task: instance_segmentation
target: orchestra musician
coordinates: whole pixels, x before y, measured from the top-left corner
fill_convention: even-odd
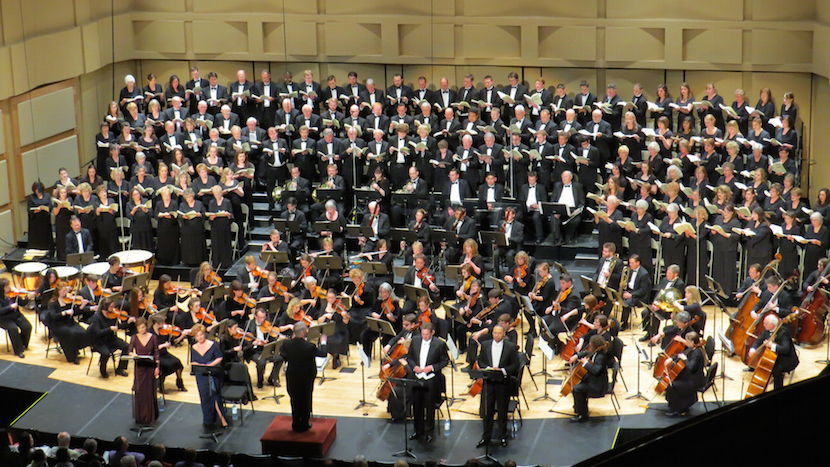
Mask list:
[[[293,259],[289,250],[289,244],[281,240],[281,233],[276,229],[272,229],[269,235],[269,241],[264,243],[261,248],[261,252],[286,252],[289,256],[289,263]],[[270,262],[266,264],[266,269],[271,270],[275,267],[273,263]],[[262,255],[260,255],[261,259]]]
[[[534,290],[535,282],[535,278],[528,254],[524,251],[520,251],[514,256],[512,266],[508,271],[508,275],[504,276],[504,281],[513,286],[513,291],[520,295],[526,295]]]
[[[244,261],[238,268],[236,272],[237,279],[242,283],[244,292],[253,295],[257,295],[265,278],[265,270],[257,265],[256,259],[253,255],[249,254],[245,256]]]
[[[103,291],[100,288],[100,281],[95,275],[88,275],[84,280],[86,285],[78,291],[78,295],[84,300],[77,308],[75,312],[79,321],[83,322],[88,324],[90,319],[99,308],[98,303],[104,295]]]
[[[65,283],[59,283],[52,296],[47,314],[48,318],[46,322],[55,339],[60,345],[68,363],[79,364],[79,351],[89,345],[89,338],[86,330],[75,320],[76,308],[68,295],[72,291],[72,287]]]
[[[650,306],[643,309],[641,314],[643,326],[646,334],[638,340],[643,343],[648,340],[657,333],[661,321],[668,319],[671,315],[659,307],[657,303],[653,302]],[[656,295],[662,291],[668,289],[684,290],[685,285],[680,277],[680,270],[679,266],[672,264],[667,267],[665,276],[658,285]]]
[[[505,234],[508,246],[499,246],[493,245],[495,258],[494,269],[495,276],[501,276],[501,263],[504,259],[505,265],[509,266],[515,262],[514,258],[517,252],[523,247],[524,231],[524,226],[520,221],[516,220],[516,208],[512,206],[508,206],[504,211],[504,218],[499,227],[499,232]],[[480,276],[480,274],[475,275]]]
[[[661,348],[665,350],[670,345],[672,341],[684,342],[687,335],[692,332],[697,332],[689,324],[692,320],[690,313],[686,311],[679,311],[674,318],[674,324],[665,326],[663,330],[651,338],[651,343],[656,344],[659,342]]]
[[[389,322],[397,334],[402,330],[401,320],[403,314],[399,305],[399,300],[394,294],[392,285],[388,283],[383,283],[379,288],[378,297],[369,315],[373,318]],[[363,331],[360,339],[370,358],[372,357],[373,342],[379,337],[378,333],[367,328]],[[391,336],[383,335],[380,342],[384,345],[388,344]]]
[[[254,316],[254,320],[249,321],[246,332],[250,332],[253,336],[253,341],[247,342],[243,346],[243,359],[247,362],[254,361],[257,373],[257,388],[262,388],[264,384],[264,375],[266,366],[269,362],[273,363],[273,367],[268,379],[268,384],[274,386],[279,387],[279,372],[283,363],[282,357],[278,354],[274,354],[268,359],[262,357],[264,346],[273,341],[285,339],[285,336],[279,332],[276,326],[271,327],[268,331],[270,324],[267,320],[267,314],[264,308],[258,307],[255,312]]]
[[[773,331],[779,326],[780,318],[774,314],[770,314],[765,317],[763,321],[764,331],[758,337],[749,350],[749,358],[752,359],[756,352],[762,351],[768,348],[777,354],[777,358],[772,368],[773,388],[775,390],[782,388],[784,383],[784,378],[783,374],[792,371],[798,366],[799,362],[798,355],[793,344],[789,326],[785,325],[780,327],[774,339],[770,340]]]
[[[150,326],[150,331],[155,335],[158,342],[160,369],[161,370],[158,379],[158,388],[161,393],[165,395],[164,381],[166,377],[174,373],[176,374],[176,386],[179,392],[187,392],[182,377],[183,366],[180,359],[174,355],[170,353],[168,349],[172,347],[176,342],[173,333],[162,334],[162,329],[165,323],[164,317],[160,314],[150,315],[148,322]],[[192,326],[185,329],[180,328],[182,335],[189,334]],[[194,299],[197,303],[199,299]]]
[[[368,212],[364,217],[361,226],[370,228],[374,235],[367,238],[362,236],[358,238],[359,243],[362,247],[362,251],[367,252],[377,251],[377,243],[381,238],[385,238],[389,235],[390,227],[390,223],[389,216],[385,213],[381,212],[379,203],[376,201],[370,201],[367,206]]]
[[[344,292],[340,295],[344,298],[350,298],[351,303],[348,311],[350,317],[348,321],[349,335],[349,343],[353,344],[359,341],[362,333],[367,329],[366,318],[374,307],[375,297],[375,288],[365,275],[365,274],[360,268],[351,268],[348,273],[354,288],[348,294]]]
[[[774,276],[770,276],[765,279],[766,290],[769,293],[768,300],[760,300],[753,309],[750,314],[753,319],[757,319],[759,313],[763,310],[771,311],[783,318],[790,314],[796,303],[785,287],[776,297],[776,294],[782,286],[781,280]]]
[[[444,229],[456,235],[456,244],[447,244],[445,253],[448,264],[459,264],[460,247],[466,240],[477,238],[477,231],[475,221],[467,216],[466,208],[463,206],[456,206],[452,208],[453,212],[453,216],[446,220],[444,224]]]
[[[527,295],[533,306],[536,315],[540,317],[544,316],[545,310],[549,305],[553,299],[556,292],[556,284],[553,282],[550,270],[550,266],[547,262],[543,262],[537,265],[538,278],[533,290]],[[531,324],[531,332],[532,336],[536,336],[535,324]],[[528,320],[530,321],[533,319],[529,317]]]
[[[399,345],[405,346],[406,349],[410,345],[412,337],[417,335],[420,329],[416,324],[418,319],[415,314],[408,314],[403,316],[402,321],[402,330],[397,333],[383,348],[383,355],[388,357],[395,348]],[[397,388],[390,392],[387,402],[387,411],[390,415],[390,423],[402,421],[411,408],[412,404],[412,394],[411,387],[406,387],[406,399],[408,407],[404,407],[403,389]],[[382,364],[382,370],[388,370],[394,362],[387,362]]]
[[[334,289],[330,288],[326,292],[326,300],[321,306],[321,314],[317,321],[321,323],[335,322],[335,328],[334,333],[328,338],[328,352],[332,357],[332,369],[335,370],[341,366],[340,355],[347,355],[349,342],[349,328],[350,314]]]
[[[629,257],[630,278],[621,294],[624,301],[622,311],[620,332],[628,329],[630,324],[629,319],[631,308],[637,306],[647,300],[652,288],[652,282],[651,275],[645,268],[641,267],[639,255],[634,254]]]
[[[697,332],[693,331],[686,334],[683,340],[687,350],[672,357],[672,362],[685,361],[685,366],[666,389],[666,397],[669,407],[666,417],[675,417],[688,412],[693,404],[698,400],[697,393],[705,381],[704,369],[709,365],[705,351],[700,347],[701,337]]]
[[[601,335],[593,334],[588,341],[589,345],[585,351],[576,353],[572,358],[573,362],[579,360],[587,371],[581,382],[572,388],[572,392],[574,400],[574,406],[575,416],[571,418],[571,422],[581,423],[588,421],[588,398],[604,395],[607,391],[608,384],[607,367],[609,362],[606,352],[595,351],[606,344],[606,339]]]
[[[306,215],[303,211],[298,209],[298,199],[292,195],[286,202],[286,209],[281,213],[279,217],[289,222],[297,222],[300,228],[300,232],[288,232],[288,236],[290,245],[290,252],[289,259],[294,258],[298,255],[300,251],[304,250],[306,242],[306,233],[308,225]],[[296,169],[292,169],[293,174]]]
[[[119,350],[123,353],[129,348],[128,344],[117,336],[116,332],[120,329],[125,329],[135,322],[136,318],[131,316],[123,320],[119,320],[121,311],[117,307],[116,301],[106,299],[101,305],[98,312],[91,318],[89,327],[87,329],[90,338],[90,342],[93,350],[100,355],[99,366],[101,377],[105,379],[109,377],[107,370],[107,364],[114,351]],[[128,359],[120,359],[114,374],[121,376],[128,376],[126,370],[128,363]]]
[[[573,277],[569,274],[560,274],[559,282],[560,286],[559,292],[551,305],[544,309],[545,314],[542,318],[553,335],[547,336],[547,332],[542,334],[545,339],[550,338],[555,350],[559,350],[565,344],[557,337],[560,333],[564,332],[568,333],[572,332],[580,319],[582,311],[581,306],[581,301],[578,294],[573,291]]]
[[[466,359],[470,370],[479,353],[479,341],[476,336],[479,338],[484,335],[488,335],[492,336],[492,328],[498,322],[501,317],[507,316],[507,321],[505,329],[508,330],[511,324],[516,322],[517,318],[517,313],[505,296],[504,298],[498,289],[491,289],[487,294],[487,303],[482,303],[480,313],[482,313],[488,309],[490,310],[485,316],[477,317],[475,312],[469,320],[471,325],[467,330],[473,331],[470,339],[466,346]],[[466,341],[466,332],[461,334]],[[517,333],[513,329],[514,337],[517,337]],[[518,339],[511,342],[517,343]],[[487,331],[482,334],[481,331]]]

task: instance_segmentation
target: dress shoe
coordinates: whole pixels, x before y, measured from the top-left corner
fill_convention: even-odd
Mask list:
[[[625,324],[620,327],[620,332],[624,332],[629,330],[629,328],[628,324]]]
[[[488,443],[488,440],[486,440],[483,438],[476,443],[476,448],[480,448],[484,446],[484,445]]]
[[[109,377],[108,372],[104,371],[101,372],[101,377],[105,379],[108,379]]]
[[[263,387],[263,383],[262,381],[258,381],[256,386],[257,386],[258,389],[262,389]]]
[[[398,418],[394,417],[386,420],[386,422],[391,424],[398,423],[404,420],[402,419],[404,418]]]
[[[679,412],[669,411],[671,412],[666,412],[665,415],[666,417],[673,418],[680,416],[680,414]]]
[[[24,352],[21,352],[17,354],[18,357],[22,359],[26,357],[25,356]]]
[[[637,341],[641,342],[645,342],[650,340],[651,336],[647,334],[646,334]]]
[[[126,370],[116,370],[115,374],[119,376],[126,377],[128,376],[128,374]]]
[[[177,389],[181,392],[187,392],[187,390],[184,385],[183,380],[182,378],[177,378],[176,383]]]
[[[410,435],[408,439],[410,440],[414,440],[417,439],[421,437],[421,434],[416,432],[414,432],[411,434]]]
[[[574,423],[579,423],[586,422],[588,419],[588,417],[584,415],[576,415],[569,420]]]
[[[430,444],[433,440],[434,439],[432,435],[427,435],[425,439],[425,443],[428,444]]]
[[[508,442],[507,438],[502,438],[501,441],[501,445],[502,447],[506,447],[508,446]]]
[[[340,367],[341,365],[341,364],[339,356],[337,358],[336,356],[332,363],[332,369],[334,370]]]

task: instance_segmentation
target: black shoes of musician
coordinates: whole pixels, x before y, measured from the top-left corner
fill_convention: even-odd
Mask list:
[[[638,342],[645,342],[650,340],[652,336],[648,335],[650,334],[646,334],[638,340],[640,341]]]
[[[508,446],[508,442],[507,438],[502,438],[501,441],[501,445],[502,447],[506,447]]]
[[[108,379],[109,377],[109,375],[107,371],[101,371],[101,377],[104,379]]]
[[[341,363],[339,355],[333,359],[332,366],[333,371],[341,366]]]
[[[410,434],[409,438],[408,438],[410,441],[415,440],[421,437],[422,436],[421,433],[416,432],[412,432],[414,433]]]
[[[489,442],[490,441],[483,438],[476,443],[476,448],[480,448],[484,446],[489,443]]]
[[[680,416],[681,414],[680,412],[670,411],[665,413],[665,416],[671,418],[675,418]]]
[[[22,359],[26,357],[25,356],[24,352],[21,352],[17,354],[18,357]]]
[[[276,387],[281,387],[281,385],[278,379],[269,379],[268,382],[269,385]]]
[[[620,327],[620,332],[624,332],[629,330],[629,325],[627,324],[625,324]]]
[[[425,439],[425,443],[428,444],[430,444],[434,439],[432,435],[426,435]]]
[[[176,383],[176,384],[178,391],[183,392],[187,392],[187,390],[184,385],[183,380],[182,378],[177,378]]]
[[[573,417],[569,420],[573,423],[580,423],[587,422],[588,420],[588,416],[586,415],[577,415]]]
[[[116,370],[115,374],[119,376],[126,377],[128,376],[128,374],[126,370]]]
[[[462,372],[469,373],[472,369],[473,365],[470,364],[460,370]]]
[[[262,389],[264,385],[263,381],[261,380],[260,379],[257,383],[256,387],[259,389]]]

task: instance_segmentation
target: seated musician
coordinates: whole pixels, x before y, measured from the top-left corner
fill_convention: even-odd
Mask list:
[[[243,332],[243,330],[235,319],[231,318],[228,322],[225,331],[219,337],[219,347],[223,355],[222,365],[226,368],[232,363],[236,363],[241,362],[241,357],[245,347],[250,346],[252,342],[246,342],[245,336],[241,338],[236,335]]]
[[[826,258],[820,258],[817,263],[817,267],[804,281],[802,285],[803,289],[802,295],[806,295],[813,291],[817,287],[819,287],[826,290],[828,286],[828,282],[830,282],[827,277],[821,276],[827,266],[830,259]]]
[[[534,289],[535,283],[535,279],[529,261],[529,257],[527,253],[523,251],[519,251],[514,257],[513,264],[509,270],[508,275],[504,276],[504,281],[513,285],[513,291],[520,295],[526,295]]]
[[[314,320],[319,319],[325,306],[326,292],[323,288],[318,285],[318,281],[313,277],[308,277],[302,281],[305,287],[300,297],[301,304],[306,315],[310,316]]]
[[[277,273],[274,270],[268,273],[265,285],[260,289],[256,295],[257,302],[266,301],[274,300],[277,296],[281,296],[287,304],[293,296],[285,289],[279,281]]]
[[[378,297],[369,315],[373,318],[383,320],[389,322],[397,334],[402,330],[401,320],[402,312],[398,304],[399,300],[394,294],[392,284],[385,283],[380,286]],[[364,349],[371,359],[374,341],[379,337],[378,333],[367,328],[362,334],[361,339]],[[385,345],[388,343],[392,336],[384,335],[380,340]]]
[[[584,422],[588,420],[588,398],[604,395],[607,391],[608,385],[608,377],[607,373],[608,357],[605,352],[595,350],[606,344],[606,339],[599,335],[593,335],[588,339],[589,344],[587,349],[576,354],[571,358],[575,361],[579,360],[587,371],[581,382],[572,388],[575,416],[571,418],[571,422]]]
[[[485,305],[482,293],[482,283],[477,279],[472,279],[467,293],[462,292],[463,287],[463,283],[457,292],[464,294],[462,299],[460,295],[456,303],[459,313],[463,318],[466,323],[453,322],[455,332],[454,334],[458,350],[462,353],[466,351],[468,342],[467,337],[467,332],[477,332],[480,328],[483,321],[475,317],[482,311]],[[461,270],[468,269],[466,266]]]
[[[698,400],[697,393],[705,381],[704,371],[708,364],[706,353],[700,346],[702,339],[697,332],[692,331],[686,334],[685,339],[686,350],[672,357],[672,362],[685,361],[685,366],[666,389],[666,397],[669,409],[665,416],[675,417],[688,412],[693,404]],[[667,364],[667,368],[671,368],[672,364]]]
[[[417,316],[414,314],[406,314],[402,320],[402,330],[387,343],[383,348],[383,355],[385,363],[383,363],[382,370],[387,370],[396,363],[387,361],[386,358],[393,354],[393,350],[400,345],[402,354],[404,355],[412,337],[418,334],[419,330],[417,323]],[[404,397],[401,388],[395,388],[395,390],[391,391],[387,401],[387,411],[391,416],[390,420],[392,423],[404,420],[404,416],[408,413],[403,404]],[[407,403],[410,407],[412,402],[411,389],[407,388],[407,393],[406,397]]]
[[[321,271],[322,279],[319,283],[326,289],[331,288],[335,288],[339,289],[341,285],[341,276],[343,269],[339,268],[336,269],[332,268],[330,269]],[[309,255],[313,258],[316,258],[320,256],[332,256],[341,257],[334,248],[334,242],[332,238],[324,237],[321,244],[322,250],[318,252],[314,252]]]
[[[610,241],[602,245],[602,252],[594,278],[594,281],[602,288],[608,287],[615,288],[619,287],[623,265],[623,263],[616,254],[616,245]],[[611,297],[606,297],[606,311],[610,311],[613,304]]]
[[[426,211],[422,208],[416,210],[413,218],[407,226],[410,231],[416,232],[417,236],[417,242],[420,242],[422,248],[422,252],[427,251],[431,251],[431,227],[429,224]],[[402,251],[404,251],[404,257],[411,259],[413,247],[407,246],[405,241],[402,240],[400,246]]]
[[[300,298],[292,298],[289,302],[284,312],[277,319],[277,324],[276,329],[283,335],[289,337],[293,336],[293,330],[294,324],[298,322],[304,315]]]
[[[501,265],[502,259],[507,267],[514,263],[514,257],[519,250],[523,247],[524,233],[524,225],[516,219],[516,207],[510,206],[504,210],[504,218],[499,227],[499,232],[505,234],[508,246],[493,246],[495,259],[494,270],[496,276],[501,276]]]
[[[495,209],[495,203],[501,203],[504,195],[504,185],[497,183],[497,175],[493,172],[486,173],[485,182],[478,187],[478,210],[476,213],[476,220],[483,230],[490,231],[492,225],[498,225],[499,211]]]
[[[402,193],[417,195],[419,205],[424,204],[424,198],[429,194],[429,186],[425,179],[420,177],[420,172],[417,167],[413,166],[408,169],[408,178],[403,179],[398,186]],[[407,220],[412,218],[413,211],[417,207],[409,204],[404,206],[397,202],[392,205],[392,222],[396,225],[405,225]],[[395,174],[393,171],[392,176],[394,185],[395,179]]]
[[[472,273],[472,269],[470,265],[466,265],[460,268],[461,279],[459,281],[458,288],[455,290],[456,302],[460,304],[469,300],[470,291],[473,283],[476,279]]]
[[[233,280],[230,285],[228,298],[223,303],[216,307],[216,316],[220,321],[229,318],[235,320],[244,328],[249,318],[248,316],[250,311],[246,303],[247,296],[244,292],[242,283],[238,280]]]
[[[450,217],[443,225],[444,229],[451,233],[455,233],[456,242],[446,245],[446,249],[445,253],[448,264],[458,264],[461,252],[459,248],[462,243],[468,239],[472,239],[477,238],[477,231],[475,221],[467,216],[466,209],[462,206],[455,206],[453,209],[453,217]]]
[[[317,222],[328,222],[333,223],[332,230],[328,230],[320,232],[321,240],[328,237],[332,239],[334,250],[341,255],[345,245],[345,236],[347,221],[342,213],[342,209],[339,210],[337,203],[333,200],[328,200],[325,204],[325,212],[317,218]]]
[[[379,203],[376,201],[370,201],[367,207],[369,212],[364,216],[361,226],[368,227],[373,231],[373,236],[367,238],[362,236],[358,238],[359,245],[362,245],[362,252],[373,252],[377,250],[377,243],[379,239],[388,237],[390,229],[390,222],[388,214],[381,212]]]
[[[254,320],[250,321],[248,327],[247,331],[252,333],[254,337],[253,341],[243,348],[243,357],[246,362],[254,361],[256,366],[257,374],[257,388],[263,388],[265,368],[268,362],[273,362],[273,367],[268,380],[268,384],[274,386],[279,387],[279,372],[282,366],[283,360],[279,353],[275,353],[269,358],[262,358],[263,349],[266,344],[276,340],[285,339],[286,337],[279,333],[276,326],[268,330],[267,311],[263,308],[257,308],[254,315]],[[265,333],[264,329],[270,331]]]
[[[761,280],[763,268],[759,263],[754,263],[748,266],[748,274],[743,283],[742,283],[738,292],[736,292],[736,298],[741,301],[747,293],[753,293],[761,297],[768,293],[765,287],[763,290],[754,284]],[[767,300],[760,300],[765,302]]]
[[[298,201],[296,197],[289,197],[286,206],[287,209],[280,214],[280,218],[290,222],[296,221],[299,224],[300,232],[290,232],[288,236],[290,245],[289,246],[290,252],[289,259],[293,262],[298,253],[305,249],[307,225],[307,220],[306,215],[303,211],[298,209]]]
[[[168,349],[174,345],[174,338],[172,334],[162,335],[161,329],[164,324],[164,316],[159,314],[149,316],[150,332],[155,335],[158,342],[159,351],[160,371],[158,379],[158,387],[160,393],[165,394],[164,381],[166,377],[172,374],[176,373],[176,386],[179,392],[188,392],[183,383],[182,372],[184,368],[179,358],[170,353]],[[189,333],[190,329],[182,330],[182,334],[178,339],[182,338],[185,332]]]
[[[440,290],[434,281],[434,277],[429,273],[426,264],[426,258],[422,255],[418,255],[414,257],[414,264],[408,269],[404,278],[404,284],[427,289],[433,302],[437,302],[440,297]],[[407,298],[404,305],[404,313],[414,312],[416,305],[413,301]]]
[[[593,336],[600,336],[605,340],[610,343],[614,337],[611,328],[614,327],[613,323],[610,323],[607,316],[602,314],[596,314],[591,323],[588,322],[584,319],[580,319],[579,324],[583,324],[589,328],[590,330],[581,337],[575,347],[575,353],[570,358],[569,363],[573,364],[578,358],[578,353],[583,350],[583,348],[587,342],[588,344]]]
[[[552,202],[566,205],[573,210],[585,207],[585,195],[583,187],[580,183],[573,181],[573,175],[571,171],[565,170],[561,175],[561,181],[557,181],[554,186],[551,198]],[[563,219],[562,215],[554,213],[551,217],[551,232],[557,245],[565,244],[575,240],[577,235],[581,219],[581,215],[577,215],[572,219]],[[563,220],[566,222],[564,236],[562,235],[561,228],[563,224]]]
[[[86,284],[79,292],[79,294],[85,301],[78,307],[77,314],[78,319],[85,323],[89,323],[90,318],[98,311],[99,307],[98,303],[101,299],[103,293],[99,285],[98,277],[90,275],[83,280]]]
[[[214,271],[211,265],[208,261],[200,263],[196,277],[193,281],[193,287],[201,293],[206,289],[217,285],[221,285],[222,280]]]
[[[762,351],[768,348],[778,356],[772,368],[773,388],[775,390],[782,388],[784,384],[784,379],[783,374],[794,370],[799,364],[798,356],[793,343],[790,331],[790,326],[785,324],[780,327],[773,340],[769,340],[773,333],[779,327],[780,319],[777,315],[771,314],[765,317],[763,322],[764,330],[749,350],[749,358],[752,359],[756,352]]]
[[[181,310],[181,312],[176,314],[172,324],[182,329],[182,334],[172,342],[177,345],[186,337],[192,342],[194,342],[193,336],[190,336],[190,329],[197,324],[204,324],[208,333],[215,326],[216,322],[207,322],[211,319],[206,316],[199,316],[202,311],[207,315],[207,311],[203,311],[201,300],[197,297],[192,297],[187,303],[187,310]]]
[[[520,323],[508,313],[503,313],[495,320],[490,320],[478,331],[472,334],[469,347],[467,348],[468,356],[472,353],[474,360],[478,352],[473,348],[492,339],[492,328],[497,325],[502,326],[506,331],[506,338],[512,342],[516,343],[518,349],[518,333],[516,328]]]
[[[289,263],[293,258],[289,251],[290,249],[288,243],[282,240],[280,231],[276,229],[272,229],[269,235],[269,241],[263,244],[261,248],[261,252],[284,252],[288,254],[289,258]],[[269,262],[264,269],[273,270],[275,266],[273,262]],[[262,254],[260,254],[260,258],[262,258]]]
[[[765,279],[766,289],[770,295],[767,300],[763,300],[764,296],[762,294],[761,298],[750,313],[752,318],[756,319],[761,311],[764,310],[775,312],[780,318],[784,318],[791,313],[795,303],[792,297],[786,289],[781,290],[777,297],[776,294],[782,286],[779,278],[772,276]]]
[[[159,279],[158,286],[154,292],[153,299],[153,305],[160,311],[167,310],[168,320],[171,322],[173,314],[180,310],[176,304],[177,295],[173,288],[172,278],[167,274],[163,274]]]
[[[478,278],[482,278],[484,274],[484,259],[479,253],[479,246],[475,239],[466,239],[463,244],[463,255],[460,259],[460,266],[470,265],[471,266],[474,277]]]
[[[237,280],[238,280],[242,283],[244,291],[252,295],[256,295],[261,287],[264,278],[263,274],[264,270],[257,265],[256,259],[253,255],[249,254],[244,257],[244,263],[238,266],[236,273]]]
[[[360,268],[352,268],[349,272],[349,276],[353,285],[346,291],[340,295],[344,298],[349,298],[351,304],[349,310],[350,318],[348,322],[350,344],[357,343],[361,335],[367,327],[366,322],[366,318],[373,308],[375,299],[375,288],[365,275],[365,274]]]
[[[646,342],[657,333],[660,323],[670,317],[670,313],[661,309],[658,303],[654,302],[648,307],[643,309],[641,313],[643,326],[646,334],[638,340],[641,342]],[[657,288],[657,294],[664,290],[672,288],[679,291],[684,289],[684,284],[682,280],[679,276],[680,272],[680,266],[672,264],[666,270],[666,274]]]
[[[386,239],[380,237],[376,244],[377,252],[370,255],[358,255],[366,258],[371,262],[378,262],[384,264],[387,271],[387,275],[377,275],[368,279],[368,282],[376,288],[381,284],[385,282],[394,283],[394,265],[393,263],[395,258],[388,250],[388,243]]]
[[[321,181],[319,189],[333,190],[333,199],[330,199],[324,203],[314,203],[310,209],[312,219],[324,220],[322,218],[324,210],[329,211],[328,201],[333,201],[337,211],[343,211],[344,207],[342,199],[342,195],[346,188],[346,183],[343,177],[339,175],[337,165],[332,163],[327,165],[326,170],[326,174]],[[335,201],[336,198],[340,201]]]
[[[563,332],[569,333],[573,331],[581,317],[582,310],[579,295],[573,291],[573,277],[569,274],[565,273],[560,275],[560,291],[550,306],[544,310],[545,315],[542,318],[552,334],[548,337],[546,332],[541,333],[544,338],[549,339],[557,353],[559,353],[564,344],[557,336]]]
[[[335,322],[335,327],[334,334],[330,335],[327,342],[328,352],[332,357],[332,369],[338,369],[341,365],[340,356],[348,354],[349,338],[349,327],[350,315],[335,290],[330,288],[326,293],[326,299],[321,305],[321,314],[317,321],[320,323]]]
[[[701,299],[699,289],[695,286],[686,286],[684,290],[685,304],[681,306],[679,301],[674,303],[683,311],[689,313],[691,319],[696,321],[691,324],[692,329],[697,332],[699,336],[703,337],[707,316],[701,305]]]
[[[313,260],[311,256],[307,254],[302,254],[299,258],[299,263],[295,268],[295,278],[291,283],[289,290],[293,292],[301,292],[302,290],[303,280],[308,277],[319,278],[319,271],[314,267]]]
[[[672,341],[685,342],[686,335],[695,330],[688,324],[691,322],[692,318],[688,311],[679,311],[674,319],[674,324],[665,326],[663,330],[651,338],[651,343],[656,344],[660,342],[661,348],[666,349]]]
[[[125,274],[125,269],[121,267],[120,260],[118,257],[114,256],[107,259],[110,267],[101,277],[102,287],[106,292],[116,292],[121,291],[123,279]]]
[[[424,256],[429,263],[429,256],[425,254],[425,246],[421,241],[416,241],[409,247],[408,247],[404,253],[404,265],[409,266],[413,265],[415,256],[420,255]]]
[[[73,287],[61,282],[52,295],[47,312],[48,317],[45,321],[55,339],[59,343],[67,362],[79,364],[79,350],[85,348],[89,343],[89,338],[87,332],[74,318],[77,308],[67,296]],[[99,308],[95,306],[96,312]]]
[[[538,279],[534,288],[528,295],[537,316],[544,316],[546,309],[554,298],[556,291],[556,286],[552,279],[550,271],[550,265],[546,262],[542,262],[537,267]],[[533,336],[537,336],[535,322],[532,317],[528,317],[528,321],[530,325],[530,332]]]
[[[489,330],[485,333],[478,336],[487,335],[492,336],[492,329],[499,319],[497,319],[506,315],[509,322],[504,329],[508,329],[511,323],[515,322],[517,314],[513,309],[508,300],[505,300],[498,289],[491,289],[487,294],[487,303],[483,303],[481,313],[489,309],[490,310],[485,316],[477,317],[474,313],[469,320],[471,326],[468,330],[474,331],[466,349],[467,354],[466,361],[471,367],[478,357],[479,351],[479,341],[474,338],[477,333],[485,329]],[[459,340],[463,336],[466,340],[466,333],[459,334]]]
[[[641,267],[640,257],[636,254],[632,254],[629,258],[630,278],[624,290],[621,295],[624,301],[621,319],[621,326],[620,331],[626,331],[629,327],[629,319],[631,308],[635,307],[647,300],[651,292],[652,286],[651,274],[643,267]]]
[[[99,367],[102,378],[108,379],[107,364],[115,350],[119,350],[123,353],[128,349],[128,344],[117,336],[116,332],[120,329],[125,329],[135,322],[135,317],[130,317],[122,322],[117,316],[111,319],[106,313],[117,315],[119,311],[116,306],[116,302],[112,300],[105,300],[97,312],[91,319],[87,332],[89,333],[92,349],[101,356]],[[129,361],[121,358],[114,374],[127,377],[126,369]]]

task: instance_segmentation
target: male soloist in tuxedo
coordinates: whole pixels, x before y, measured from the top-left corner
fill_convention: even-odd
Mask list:
[[[435,416],[436,406],[445,385],[442,369],[449,364],[448,351],[445,341],[435,337],[432,323],[422,323],[421,328],[421,335],[413,338],[405,359],[406,363],[408,376],[424,381],[424,386],[413,386],[413,414],[415,430],[409,438],[413,440],[425,436],[425,442],[430,443],[433,439],[433,433],[435,426]]]
[[[498,437],[500,438],[502,447],[507,447],[507,411],[511,388],[515,384],[520,365],[516,344],[504,338],[505,330],[501,325],[495,325],[492,331],[492,340],[481,345],[478,363],[479,368],[492,370],[501,373],[501,377],[496,377],[484,380],[482,396],[484,405],[484,414],[483,418],[484,430],[481,440],[477,443],[477,447],[481,447],[491,440],[494,413],[498,410]]]

